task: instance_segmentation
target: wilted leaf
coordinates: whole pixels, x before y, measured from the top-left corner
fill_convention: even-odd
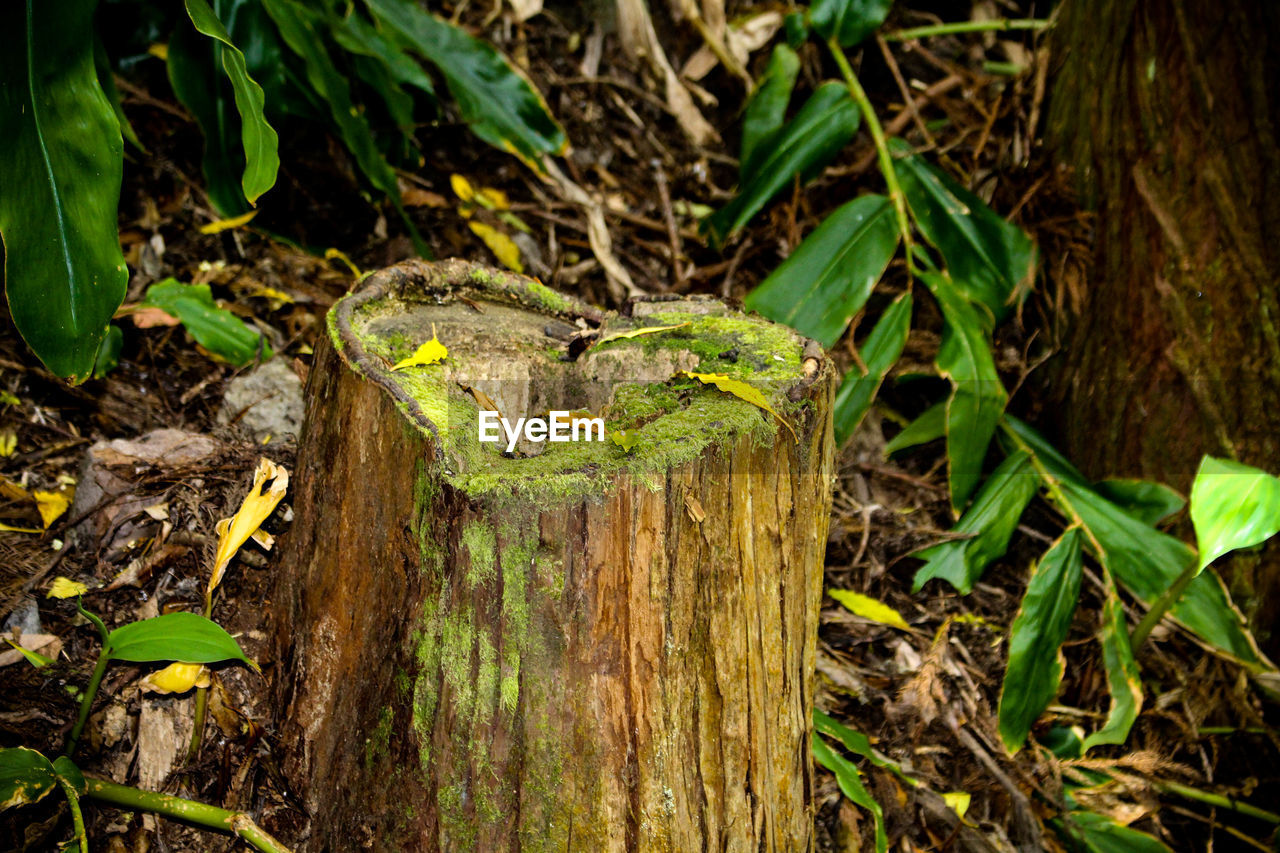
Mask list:
[[[64,514],[70,505],[73,494],[64,490],[55,492],[51,491],[35,491],[33,494],[44,528],[48,529],[51,524]]]
[[[479,236],[501,264],[517,273],[523,273],[524,269],[521,260],[519,247],[506,234],[487,224],[470,220],[467,224],[472,232]]]
[[[211,684],[211,674],[209,669],[201,664],[175,662],[159,670],[152,672],[138,682],[138,687],[145,691],[161,694],[180,694],[197,687],[206,688]]]
[[[596,346],[616,340],[631,339],[664,332],[671,331],[689,326],[689,322],[678,324],[643,327],[631,330],[612,333],[601,338],[596,342]]]
[[[828,589],[827,594],[855,615],[879,623],[909,631],[910,626],[897,610],[875,599],[853,591],[838,589]]]
[[[1190,515],[1195,528],[1199,554],[1198,568],[1200,572],[1218,557],[1233,550],[1252,547],[1262,543],[1280,531],[1280,479],[1258,469],[1236,462],[1205,456],[1197,472],[1190,495]]]
[[[200,233],[206,235],[211,235],[239,227],[248,223],[257,215],[258,210],[254,209],[244,214],[234,217],[216,220],[200,227]]]
[[[273,350],[260,333],[251,328],[230,312],[216,305],[208,284],[190,285],[182,284],[171,277],[148,287],[142,306],[158,308],[180,319],[195,340],[210,352],[236,366],[243,366],[252,362],[261,354],[263,362],[273,356]]]
[[[864,785],[857,767],[836,752],[818,735],[814,734],[812,738],[812,750],[814,758],[817,762],[835,775],[839,788],[849,800],[871,813],[875,828],[875,853],[886,853],[888,844],[882,808],[867,790]]]
[[[909,291],[899,296],[885,311],[862,346],[859,355],[868,372],[864,375],[855,364],[844,376],[835,399],[833,420],[837,443],[841,444],[855,431],[864,416],[888,372],[900,356],[908,338],[913,301]]]
[[[65,599],[79,596],[88,591],[88,587],[83,583],[77,582],[63,576],[58,576],[52,583],[46,597],[50,598]]]
[[[1027,589],[1011,628],[1008,663],[1003,682],[998,708],[998,730],[1006,749],[1013,753],[1022,747],[1033,723],[1057,694],[1064,666],[1060,648],[1067,635],[1078,600],[1082,576],[1081,533],[1079,526],[1066,531],[1033,568]]]
[[[252,487],[234,516],[218,523],[219,544],[215,558],[215,563],[207,589],[206,598],[210,597],[221,581],[227,566],[238,550],[273,512],[288,489],[289,474],[286,469],[265,458],[261,458],[255,471]]]
[[[881,195],[865,195],[843,205],[824,220],[745,300],[745,307],[778,322],[785,323],[830,349],[844,332],[853,316],[862,308],[895,252],[898,244],[898,232],[891,203]]]
[[[447,347],[439,341],[434,332],[433,327],[433,338],[424,343],[410,356],[398,362],[392,367],[392,371],[417,366],[428,366],[438,363],[448,356]]]
[[[1082,748],[1085,752],[1094,746],[1108,744],[1119,745],[1124,743],[1141,707],[1142,701],[1142,688],[1139,669],[1132,651],[1123,606],[1113,588],[1109,588],[1103,611],[1099,638],[1103,649],[1103,657],[1110,696],[1110,707],[1106,724],[1084,740]]]
[[[0,748],[0,810],[37,802],[50,792],[57,785],[57,777],[53,766],[46,757],[37,751],[24,747]]]
[[[743,125],[739,164],[740,180],[746,180],[745,166],[751,160],[757,146],[782,126],[800,66],[799,56],[787,44],[778,44],[774,49],[764,73],[744,109]]]
[[[814,31],[827,39],[835,38],[842,47],[852,47],[861,43],[881,26],[892,6],[893,0],[815,0],[809,11],[809,21]]]
[[[681,374],[697,380],[704,384],[711,384],[723,392],[731,394],[773,415],[792,435],[794,440],[798,443],[798,438],[789,423],[773,409],[762,392],[747,383],[740,380],[733,379],[725,374],[698,373],[681,370]]]
[[[960,817],[964,817],[971,803],[972,797],[970,793],[961,791],[941,793],[941,797],[945,804]]]
[[[224,629],[205,617],[189,612],[175,612],[121,626],[109,633],[106,651],[110,659],[137,662],[180,661],[196,664],[238,660],[254,666],[244,654],[239,645]]]

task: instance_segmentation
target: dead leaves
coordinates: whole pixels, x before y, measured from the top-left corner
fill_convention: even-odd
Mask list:
[[[744,400],[774,416],[791,434],[794,440],[798,445],[798,436],[788,422],[773,408],[760,390],[744,381],[731,378],[726,374],[697,373],[689,371],[681,371],[679,374],[695,379],[704,384],[714,385],[718,389]]]
[[[259,530],[260,526],[273,512],[288,489],[289,471],[264,457],[260,459],[250,491],[233,517],[221,521],[216,525],[219,541],[214,566],[206,592],[206,613],[212,598],[213,592],[221,582],[228,565],[242,545]]]
[[[424,343],[410,356],[394,364],[391,369],[395,371],[417,366],[428,366],[438,363],[448,356],[448,348],[438,340],[433,325],[433,337],[428,341]]]

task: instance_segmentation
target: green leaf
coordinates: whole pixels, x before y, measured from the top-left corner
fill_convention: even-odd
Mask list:
[[[981,480],[983,461],[1007,401],[1007,394],[997,372],[983,319],[946,274],[924,273],[920,276],[937,300],[945,320],[942,341],[937,360],[939,372],[953,383],[954,391],[947,404],[946,415],[947,453],[952,510],[958,513]]]
[[[918,592],[928,580],[939,578],[947,581],[962,594],[968,594],[989,563],[1003,555],[1022,513],[1039,488],[1039,479],[1026,452],[1015,452],[1002,462],[986,480],[972,504],[952,530],[953,534],[970,534],[970,538],[944,542],[919,551],[916,556],[927,561],[917,572],[913,581],[912,592]]]
[[[114,111],[98,82],[93,55],[93,16],[96,0],[66,0],[60,3],[11,0],[0,4],[0,193],[0,234],[5,248],[4,279],[11,316],[23,339],[53,373],[79,383],[89,376],[109,321],[124,298],[128,275],[119,244],[116,221],[123,162],[123,141]]]
[[[53,766],[46,757],[39,752],[25,747],[0,748],[0,810],[37,802],[49,793],[57,785],[57,777]]]
[[[745,107],[739,165],[739,180],[745,180],[745,167],[758,145],[782,126],[800,67],[799,58],[795,51],[784,43],[779,43],[773,50],[769,63]]]
[[[568,142],[563,130],[550,113],[541,95],[493,46],[426,12],[415,4],[394,0],[365,0],[374,17],[399,34],[406,44],[438,69],[457,104],[463,120],[480,139],[497,148],[515,154],[537,171],[541,171],[538,161],[543,154],[560,155],[568,149]]]
[[[113,324],[108,327],[107,332],[101,343],[92,372],[92,378],[100,379],[118,366],[119,358],[123,345],[123,332],[119,326]]]
[[[810,7],[809,18],[812,28],[826,39],[836,38],[842,47],[851,47],[861,43],[878,29],[885,19],[892,6],[893,0],[816,0]]]
[[[755,146],[751,160],[743,164],[744,175],[735,198],[726,206],[703,221],[702,227],[718,245],[734,234],[768,203],[779,192],[791,186],[796,178],[806,182],[816,176],[856,133],[861,118],[845,84],[831,81],[819,86],[791,121]]]
[[[834,408],[834,427],[837,443],[841,444],[856,430],[888,372],[900,356],[908,337],[912,308],[912,295],[907,292],[899,296],[885,311],[862,346],[859,355],[868,372],[863,375],[855,364],[845,375],[837,393]]]
[[[1187,501],[1176,491],[1160,483],[1138,479],[1117,478],[1100,481],[1093,488],[1101,495],[1114,503],[1139,520],[1154,526],[1180,511]]]
[[[137,662],[171,661],[198,664],[203,664],[234,660],[250,663],[237,642],[220,626],[199,614],[188,612],[175,612],[125,625],[109,633],[106,652],[110,659]]]
[[[251,363],[261,355],[263,362],[272,357],[273,351],[263,336],[240,320],[231,312],[217,306],[207,284],[189,285],[167,278],[149,287],[141,305],[158,308],[178,318],[197,341],[209,351],[238,367]]]
[[[111,64],[104,47],[100,33],[94,32],[94,61],[99,85],[111,106],[124,138],[140,151],[147,153],[123,110],[119,93],[116,86]]]
[[[839,788],[849,800],[866,810],[872,815],[875,828],[875,850],[879,853],[887,852],[887,835],[885,827],[883,810],[864,786],[857,767],[840,755],[823,741],[821,737],[815,734],[812,738],[812,752],[816,761],[835,775]]]
[[[401,84],[414,87],[434,98],[436,94],[434,85],[430,77],[415,59],[409,56],[389,34],[383,32],[361,17],[350,15],[330,22],[335,41],[348,52],[380,60],[393,80]]]
[[[1190,514],[1196,533],[1199,555],[1198,571],[1202,571],[1218,557],[1231,551],[1261,544],[1280,531],[1280,479],[1253,467],[1236,462],[1205,456],[1197,472],[1190,495]]]
[[[1033,723],[1057,694],[1064,666],[1060,648],[1067,635],[1078,600],[1082,576],[1081,534],[1079,527],[1072,527],[1065,532],[1034,567],[1025,593],[1011,628],[1008,662],[1001,690],[998,712],[998,731],[1007,750],[1015,754],[1024,743]]]
[[[240,185],[247,201],[254,205],[258,197],[274,185],[279,165],[277,133],[267,122],[264,113],[264,91],[249,75],[244,54],[235,46],[222,23],[205,0],[185,0],[186,11],[196,30],[221,44],[215,46],[215,56],[220,55],[220,62],[233,90],[235,103],[241,119],[241,139],[245,160],[245,166]]]
[[[1054,822],[1064,836],[1083,845],[1084,853],[1173,853],[1168,847],[1152,836],[1122,825],[1102,815],[1078,809],[1067,814],[1062,822]]]
[[[1084,740],[1083,750],[1087,751],[1094,746],[1107,744],[1116,745],[1124,743],[1141,707],[1143,695],[1139,669],[1134,657],[1122,603],[1111,586],[1104,606],[1100,636],[1111,702],[1106,724]]]
[[[745,306],[775,321],[789,325],[828,348],[836,343],[853,317],[863,306],[896,251],[898,238],[892,205],[886,197],[867,194],[843,205],[824,220],[745,300]]]
[[[921,445],[944,437],[946,428],[946,415],[947,401],[944,400],[928,408],[885,445],[885,454],[890,455],[905,449]]]
[[[897,176],[916,223],[927,240],[941,252],[950,274],[966,297],[985,306],[997,321],[1003,318],[1011,305],[1029,289],[1036,262],[1035,248],[1029,237],[1020,229],[1002,219],[981,200],[918,156],[908,155],[895,160]],[[895,140],[897,151],[904,151],[905,145]]]
[[[889,758],[873,748],[867,736],[844,725],[819,709],[815,707],[812,715],[815,729],[819,732],[840,741],[843,746],[851,752],[868,760],[874,765],[891,771],[911,787],[917,787],[920,783],[915,779],[906,774],[901,764]]]
[[[87,789],[85,778],[80,770],[69,757],[63,755],[55,759],[52,764],[57,776],[69,784],[77,795],[83,795]]]

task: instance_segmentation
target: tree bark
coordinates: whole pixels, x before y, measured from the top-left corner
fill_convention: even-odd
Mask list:
[[[1280,469],[1280,306],[1276,270],[1280,268],[1280,153],[1275,126],[1280,114],[1280,8],[1271,3],[1205,0],[1068,0],[1054,34],[1055,73],[1047,140],[1059,163],[1071,168],[1083,202],[1094,211],[1091,266],[1076,294],[1078,311],[1061,368],[1051,377],[1061,404],[1061,437],[1073,458],[1093,477],[1143,476],[1188,488],[1203,453],[1232,458],[1273,471]],[[1233,597],[1249,612],[1260,639],[1265,640],[1280,610],[1280,562],[1272,549],[1260,560],[1237,561],[1231,582]]]
[[[330,339],[317,348],[299,457],[294,520],[274,601],[288,770],[312,817],[308,850],[802,851],[812,849],[810,725],[817,622],[832,473],[832,365],[789,330],[703,300],[633,304],[629,316],[606,315],[520,277],[452,262],[402,265],[376,275],[329,314]],[[610,429],[635,428],[630,452],[611,441],[523,445],[510,457],[476,439],[481,406],[495,407],[510,420],[548,410],[606,411]],[[758,407],[674,373],[694,369],[753,378],[797,438]],[[439,366],[388,369],[434,333],[450,352]],[[604,341],[610,334],[646,326],[675,326],[665,332]]]

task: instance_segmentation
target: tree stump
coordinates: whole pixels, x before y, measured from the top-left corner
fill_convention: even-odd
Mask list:
[[[804,851],[812,849],[810,714],[823,559],[831,497],[833,369],[817,347],[787,329],[706,299],[637,301],[620,315],[594,309],[527,279],[457,261],[403,264],[379,273],[334,306],[311,373],[296,479],[295,515],[273,604],[288,772],[312,816],[308,850]],[[555,410],[602,416],[621,441],[487,443],[479,440],[480,411],[495,410],[511,422]],[[761,391],[776,415],[680,371],[725,374]],[[434,335],[449,349],[441,364],[391,369]],[[648,327],[674,327],[635,336],[614,336]]]

